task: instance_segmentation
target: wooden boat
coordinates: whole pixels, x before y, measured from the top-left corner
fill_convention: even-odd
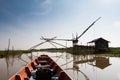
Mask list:
[[[72,80],[58,65],[47,55],[43,55],[39,56],[39,57],[35,59],[24,67],[17,73],[10,78],[9,80]]]

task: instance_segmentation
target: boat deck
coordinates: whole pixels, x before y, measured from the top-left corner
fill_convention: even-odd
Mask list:
[[[9,79],[10,80],[72,80],[58,65],[47,55],[43,55],[39,56],[39,57],[35,59],[24,67],[16,74]]]

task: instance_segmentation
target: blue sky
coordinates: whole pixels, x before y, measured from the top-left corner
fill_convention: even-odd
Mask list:
[[[0,0],[0,49],[3,50],[7,48],[9,37],[11,40],[11,48],[13,45],[15,49],[28,49],[32,46],[41,42],[40,38],[41,36],[48,37],[52,37],[57,36],[57,38],[68,38],[68,39],[72,38],[72,34],[80,34],[95,20],[99,17],[103,17],[79,39],[79,44],[85,44],[90,41],[97,38],[102,37],[110,41],[110,46],[116,47],[120,46],[120,36],[119,38],[120,30],[119,32],[120,26],[120,15],[119,17],[120,11],[120,1],[118,0]],[[48,46],[51,47],[48,43],[38,48],[46,47],[47,48]],[[72,42],[67,42],[68,46],[72,46]],[[58,42],[64,44],[66,43],[64,42]]]

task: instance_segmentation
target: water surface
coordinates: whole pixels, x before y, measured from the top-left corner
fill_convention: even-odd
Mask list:
[[[0,80],[7,80],[21,69],[22,69],[23,66],[27,65],[27,63],[28,63],[34,59],[38,56],[42,54],[46,54],[50,56],[55,62],[57,62],[60,67],[74,80],[120,80],[120,68],[119,70],[120,64],[120,57],[113,57],[97,55],[72,55],[68,53],[64,53],[56,52],[55,53],[49,52],[33,52],[33,53],[17,55],[11,55],[3,57],[0,58],[0,65],[1,63],[0,70]]]

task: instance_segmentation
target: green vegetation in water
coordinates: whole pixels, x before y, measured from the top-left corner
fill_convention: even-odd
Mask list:
[[[113,54],[110,56],[119,57],[120,57],[120,48],[111,48],[109,54]]]
[[[96,54],[107,55],[116,57],[120,57],[120,48],[110,48],[110,50],[109,51],[101,52],[95,52],[94,50],[88,49],[75,50],[74,51],[72,47],[68,48],[54,48],[46,49],[36,50],[36,49],[29,51],[31,50],[11,50],[7,51],[1,50],[0,52],[0,56],[3,55],[1,56],[8,55],[12,55],[19,54],[28,53],[42,51],[55,52],[66,52],[72,54],[78,55],[85,54]]]
[[[113,50],[113,48],[110,50],[112,54],[120,54],[120,48],[114,48]]]
[[[0,53],[0,55],[6,55],[19,54],[26,53],[30,53],[32,51],[26,50],[8,50],[10,51],[5,50],[1,50]]]
[[[89,49],[85,50],[86,49],[82,50],[73,50],[73,48],[71,47],[69,48],[55,48],[45,49],[39,50],[42,51],[55,52],[66,52],[72,54],[78,54],[76,55],[83,54],[93,54],[94,51],[92,50],[87,50]]]
[[[98,51],[96,52],[92,49],[85,49],[73,50],[73,48],[72,47],[68,48],[67,49],[65,48],[57,48],[43,49],[39,51],[43,51],[56,52],[66,52],[72,54],[78,55],[85,54],[95,54],[108,55],[113,56],[120,57],[120,48],[110,48],[110,50],[108,51]]]

